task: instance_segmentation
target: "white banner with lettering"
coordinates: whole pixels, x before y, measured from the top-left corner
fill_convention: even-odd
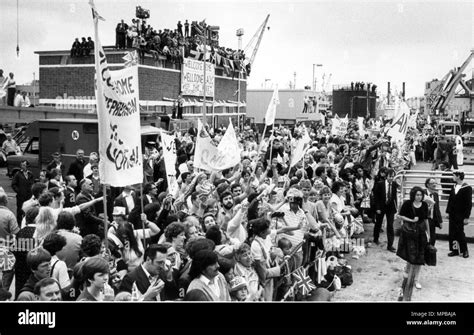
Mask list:
[[[204,75],[204,62],[187,58],[185,58],[182,67],[181,90],[183,95],[199,96],[203,97],[204,95],[203,87]],[[215,88],[215,65],[209,62],[206,62],[206,97],[213,97]]]
[[[230,122],[225,134],[218,145],[214,143],[207,131],[204,128],[200,120],[198,120],[198,132],[195,151],[194,162],[194,167],[210,171],[221,171],[235,166],[240,163],[240,155],[242,150],[239,147],[235,132],[232,123]]]
[[[177,182],[176,173],[176,165],[177,155],[175,137],[170,135],[168,135],[162,132],[161,135],[161,142],[163,150],[163,155],[164,159],[167,178],[168,186],[168,190],[169,194],[175,196],[179,190],[179,187]]]
[[[346,117],[342,119],[340,118],[336,115],[332,120],[332,126],[331,133],[332,135],[341,136],[345,136],[347,132],[348,124],[348,115],[346,115]]]
[[[387,132],[387,136],[392,137],[392,141],[403,142],[406,136],[408,128],[408,123],[410,114],[410,110],[406,102],[402,101],[396,101],[396,105],[395,114],[391,125]]]
[[[117,187],[135,184],[143,182],[143,173],[140,131],[138,68],[134,66],[116,71],[109,70],[106,58],[98,36],[98,21],[94,18],[95,32],[95,44],[96,88],[97,110],[99,126],[99,152],[100,156],[99,169],[102,183]]]

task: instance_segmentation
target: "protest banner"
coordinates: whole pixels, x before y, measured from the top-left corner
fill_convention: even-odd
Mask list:
[[[95,33],[95,54],[97,111],[99,127],[99,153],[101,158],[99,162],[99,170],[101,178],[101,183],[117,187],[142,183],[143,177],[142,155],[140,131],[138,68],[134,66],[116,71],[109,71],[107,60],[98,35],[98,17],[93,6]]]
[[[340,118],[336,115],[336,117],[332,119],[332,126],[331,133],[332,135],[341,136],[345,136],[347,132],[348,124],[348,118],[347,114],[346,117],[342,119]]]
[[[387,136],[391,136],[393,141],[404,141],[407,133],[408,127],[409,115],[410,113],[408,105],[402,101],[396,104],[395,116],[394,117],[391,125],[387,132]]]
[[[204,96],[203,84],[204,80],[204,62],[196,60],[189,58],[185,58],[182,66],[181,89],[183,95],[200,96]],[[210,97],[214,97],[215,85],[215,65],[206,61],[206,96]]]
[[[198,132],[195,151],[194,162],[194,167],[210,171],[219,171],[233,167],[239,163],[241,150],[238,145],[238,143],[232,123],[230,122],[225,134],[218,145],[214,143],[207,131],[204,128],[202,122],[198,119]]]

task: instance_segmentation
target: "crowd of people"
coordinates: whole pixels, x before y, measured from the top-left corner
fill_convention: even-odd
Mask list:
[[[79,41],[79,38],[75,38],[75,40],[71,48],[70,55],[72,57],[86,57],[94,54],[94,43],[91,37],[86,38],[82,36],[82,41]]]
[[[131,301],[273,301],[330,300],[335,291],[352,283],[352,273],[347,259],[363,257],[366,245],[350,245],[351,240],[365,235],[368,225],[374,224],[372,243],[379,247],[384,228],[387,236],[386,252],[394,252],[408,263],[404,273],[415,272],[415,286],[421,290],[420,270],[425,261],[426,247],[435,245],[435,231],[442,226],[438,197],[447,196],[450,232],[450,256],[469,257],[463,227],[469,218],[472,205],[472,188],[463,182],[464,173],[460,171],[448,172],[452,165],[449,161],[442,161],[437,168],[443,168],[449,182],[454,184],[447,194],[438,194],[436,178],[428,178],[424,187],[413,187],[408,200],[399,204],[399,185],[393,176],[401,169],[410,168],[416,145],[396,145],[381,132],[368,132],[363,136],[356,123],[350,122],[346,136],[330,135],[330,125],[313,124],[308,128],[298,125],[293,129],[279,126],[263,139],[255,128],[246,125],[237,134],[242,152],[240,164],[226,170],[210,172],[194,168],[197,128],[176,134],[176,173],[180,190],[170,195],[161,141],[147,143],[144,155],[144,185],[131,185],[119,189],[106,187],[105,195],[98,167],[99,155],[91,152],[87,161],[83,150],[78,150],[75,161],[65,167],[60,153],[54,153],[51,161],[39,176],[33,176],[25,160],[12,179],[12,186],[17,195],[17,214],[9,211],[7,195],[0,189],[0,238],[11,244],[4,251],[11,263],[4,264],[0,296],[20,301]],[[296,144],[306,131],[312,140],[302,159],[294,165],[289,164]],[[394,221],[398,214],[410,229],[403,229],[396,246]],[[224,129],[208,129],[216,144],[223,138]],[[8,293],[14,277],[15,297]],[[308,277],[314,286],[304,286]],[[35,242],[28,248],[21,248],[30,241]],[[406,143],[414,143],[411,133]]]
[[[145,54],[151,54],[156,60],[160,56],[165,57],[168,61],[176,63],[182,63],[184,58],[190,57],[194,51],[204,53],[204,43],[208,46],[208,58],[217,65],[221,65],[225,67],[229,66],[235,69],[240,69],[245,56],[242,50],[236,50],[219,46],[219,39],[218,32],[209,30],[208,25],[205,21],[199,22],[194,20],[190,23],[186,19],[184,23],[178,21],[176,29],[155,30],[145,19],[134,18],[130,24],[125,23],[123,19],[117,24],[116,31],[116,40],[115,45],[117,49],[129,49],[134,48],[138,50],[142,61]],[[244,70],[250,71],[249,65]]]

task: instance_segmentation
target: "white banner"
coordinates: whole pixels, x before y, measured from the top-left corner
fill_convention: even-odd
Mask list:
[[[291,158],[290,167],[292,167],[298,163],[304,156],[304,155],[309,148],[310,147],[311,139],[306,128],[306,127],[303,126],[303,134],[302,138],[298,139],[296,143],[295,148],[291,154]]]
[[[396,104],[395,115],[393,119],[392,125],[390,127],[387,132],[387,136],[391,136],[393,141],[400,141],[398,142],[404,141],[407,133],[408,128],[408,124],[410,111],[408,105],[402,101]]]
[[[266,112],[265,119],[265,125],[268,126],[274,124],[276,113],[276,108],[280,103],[278,95],[278,86],[276,85],[271,99]]]
[[[182,67],[181,90],[183,95],[199,96],[203,97],[204,95],[203,87],[204,77],[204,62],[196,60],[189,58],[185,58]],[[213,97],[215,88],[215,65],[209,62],[206,62],[206,97]]]
[[[332,120],[332,126],[331,133],[332,135],[341,136],[345,136],[347,132],[348,124],[348,116],[347,114],[345,118],[341,119],[336,115]]]
[[[94,16],[95,42],[96,92],[98,121],[99,125],[99,153],[101,158],[99,162],[99,170],[102,183],[117,187],[135,184],[143,182],[142,149],[141,151],[138,79],[137,66],[127,68],[117,71],[109,71],[107,61],[98,34],[98,18],[94,7],[93,9]]]
[[[240,159],[241,149],[239,148],[238,143],[232,123],[230,123],[219,145],[217,145],[213,142],[208,133],[204,128],[200,120],[198,120],[198,132],[195,151],[194,162],[194,167],[210,171],[221,171],[233,167],[239,163],[240,163]]]
[[[175,137],[161,132],[161,142],[163,150],[163,155],[164,159],[167,178],[168,186],[168,190],[169,194],[175,196],[179,190],[179,187],[177,182],[176,173],[176,165],[177,155]]]
[[[358,117],[357,120],[359,129],[359,133],[362,137],[363,136],[367,133],[365,127],[364,122],[364,118],[362,117]]]

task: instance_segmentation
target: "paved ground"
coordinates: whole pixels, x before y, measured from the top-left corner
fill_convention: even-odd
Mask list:
[[[401,285],[405,262],[394,254],[386,250],[386,233],[382,233],[379,246],[373,245],[366,248],[368,254],[357,260],[348,258],[349,263],[352,267],[354,281],[352,285],[337,292],[334,297],[334,301],[397,301],[399,289]],[[421,290],[413,289],[412,301],[453,302],[474,302],[474,254],[474,244],[468,244],[471,254],[470,258],[455,257],[451,258],[446,256],[449,251],[448,242],[444,240],[437,240],[436,245],[437,251],[437,266],[433,267],[423,266],[420,274]],[[366,242],[372,241],[373,224],[367,224],[363,236]],[[430,170],[430,165],[422,163],[416,167],[420,170]],[[474,171],[474,166],[463,166],[464,171]],[[396,237],[394,245],[396,248],[398,241]]]

